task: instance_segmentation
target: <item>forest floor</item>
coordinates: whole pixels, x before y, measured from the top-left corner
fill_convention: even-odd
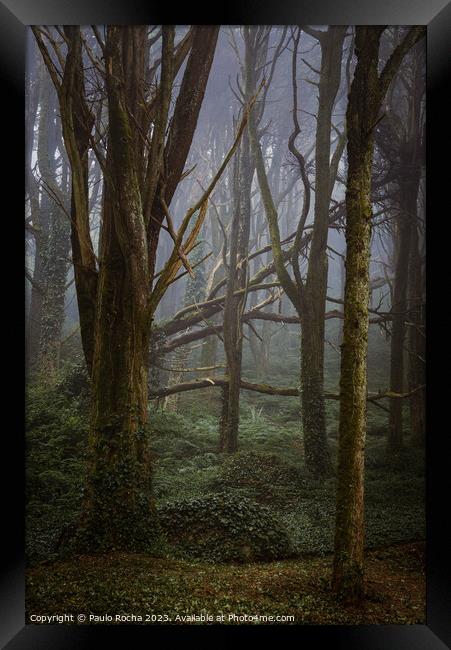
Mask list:
[[[65,556],[56,548],[63,527],[75,521],[81,505],[85,468],[88,401],[80,385],[80,372],[76,366],[53,389],[40,384],[29,387],[27,417],[27,522],[26,526],[27,572],[26,607],[28,615],[44,613],[165,615],[177,624],[176,616],[224,614],[225,624],[229,615],[294,616],[293,624],[410,624],[425,622],[425,571],[424,550],[425,528],[424,451],[412,446],[406,433],[404,450],[396,457],[386,457],[387,412],[373,406],[369,407],[365,467],[365,563],[367,596],[361,608],[349,608],[338,602],[329,589],[333,548],[336,486],[334,477],[315,481],[305,469],[297,398],[242,394],[238,453],[232,455],[217,453],[220,391],[207,389],[182,395],[176,413],[149,405],[150,442],[153,453],[155,502],[162,531],[161,543],[140,554],[120,553],[92,556]],[[338,402],[327,402],[329,449],[334,463],[337,449]],[[287,359],[282,360],[273,384],[286,384]],[[387,384],[382,376],[370,387],[373,391]]]
[[[239,624],[240,620],[231,616],[294,616],[292,620],[266,621],[275,624],[425,624],[425,598],[424,543],[411,543],[395,545],[370,551],[366,559],[366,598],[360,607],[344,606],[338,602],[329,589],[332,557],[307,557],[294,560],[246,564],[210,564],[181,560],[150,557],[144,554],[111,554],[99,556],[81,556],[68,561],[41,564],[29,569],[27,579],[27,618],[34,613],[58,614],[62,612],[102,616],[109,614],[114,618],[116,614],[141,616],[146,623],[146,615],[167,616],[166,624],[184,624],[194,622],[182,617],[210,614],[218,624],[217,616],[224,614],[224,623]]]

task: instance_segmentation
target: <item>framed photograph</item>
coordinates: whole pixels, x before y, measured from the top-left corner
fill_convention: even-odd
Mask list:
[[[177,13],[160,3],[0,1],[0,67],[3,79],[5,185],[5,251],[17,243],[14,261],[4,268],[6,343],[14,352],[5,389],[19,396],[16,407],[6,409],[4,568],[1,579],[2,648],[89,648],[110,639],[141,646],[153,640],[259,640],[270,632],[278,642],[322,643],[351,650],[451,648],[449,568],[446,503],[449,492],[449,455],[445,454],[447,385],[432,369],[434,357],[445,363],[449,320],[445,317],[448,169],[446,165],[451,8],[447,0],[359,2],[240,3],[208,15],[191,6]],[[25,383],[17,355],[25,340]],[[442,294],[433,305],[429,291],[439,285]],[[25,247],[20,215],[25,197]]]

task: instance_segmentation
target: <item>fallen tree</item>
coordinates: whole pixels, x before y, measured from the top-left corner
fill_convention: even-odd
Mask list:
[[[228,385],[228,377],[217,377],[211,378],[207,377],[158,389],[149,389],[149,395],[150,399],[157,399],[177,393],[185,392],[212,387],[224,387]],[[295,387],[277,387],[266,384],[259,384],[241,380],[240,384],[240,388],[246,390],[271,395],[297,397],[299,394],[299,389]],[[367,395],[367,402],[375,402],[385,398],[398,398],[403,399],[409,397],[414,393],[424,388],[424,386],[419,386],[411,391],[404,393],[394,393],[390,391],[385,391]],[[324,398],[331,400],[340,400],[339,394],[324,392]]]

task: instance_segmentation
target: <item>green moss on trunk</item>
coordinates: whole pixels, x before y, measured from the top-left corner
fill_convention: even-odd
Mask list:
[[[344,319],[340,387],[340,405],[335,548],[333,578],[333,588],[347,600],[355,602],[363,597],[364,487],[364,454],[366,430],[367,357],[370,243],[372,211],[370,193],[373,146],[373,130],[380,104],[380,92],[378,71],[380,28],[357,28],[356,43],[358,61],[351,89],[347,111],[348,155],[348,173],[346,193],[346,279],[344,303]]]

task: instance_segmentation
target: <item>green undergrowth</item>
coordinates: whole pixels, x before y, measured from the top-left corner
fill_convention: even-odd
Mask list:
[[[166,536],[165,552],[168,556],[202,559],[209,562],[261,560],[313,554],[324,555],[332,551],[335,507],[335,479],[316,481],[305,470],[298,399],[242,392],[238,454],[217,453],[220,391],[212,388],[181,395],[177,414],[149,406],[149,439],[154,465],[154,496]],[[88,419],[87,382],[78,366],[68,366],[52,388],[44,382],[32,382],[27,393],[27,520],[26,531],[27,553],[30,562],[56,557],[58,540],[63,529],[75,521],[80,507],[83,490]],[[424,456],[422,451],[411,447],[406,435],[406,449],[395,458],[387,459],[385,452],[387,413],[370,405],[368,413],[365,495],[366,545],[371,548],[424,538]],[[336,459],[338,402],[327,401],[329,443],[332,459]],[[288,384],[282,377],[272,377],[273,383]]]
[[[244,562],[267,561],[289,557],[294,553],[289,532],[284,523],[273,509],[263,506],[244,496],[227,491],[208,494],[202,497],[178,499],[160,508],[159,513],[160,524],[166,533],[168,541],[173,544],[174,550],[183,556],[198,558],[204,561],[231,562]]]
[[[26,546],[28,559],[53,557],[63,529],[71,525],[75,520],[81,504],[84,483],[86,442],[88,426],[88,388],[86,378],[76,363],[68,366],[52,385],[40,376],[27,387],[26,402]]]

